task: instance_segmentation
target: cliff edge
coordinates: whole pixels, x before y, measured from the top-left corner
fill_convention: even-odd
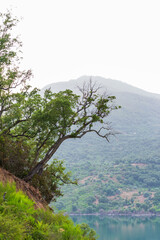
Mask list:
[[[9,172],[1,168],[0,169],[0,181],[4,183],[8,183],[7,182],[11,183],[15,182],[16,186],[16,189],[19,190],[23,191],[27,196],[35,202],[35,208],[41,208],[46,209],[48,205],[47,203],[42,197],[38,189],[36,189],[32,186],[27,183],[21,179],[15,176]]]

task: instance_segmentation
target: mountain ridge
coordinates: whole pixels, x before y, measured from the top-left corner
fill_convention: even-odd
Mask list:
[[[110,89],[113,91],[118,92],[116,91],[126,92],[130,92],[135,93],[141,95],[141,94],[147,96],[154,97],[160,99],[160,94],[149,92],[140,88],[134,86],[119,80],[115,80],[110,78],[105,78],[98,76],[89,76],[85,75],[76,79],[72,79],[68,81],[57,82],[49,84],[48,84],[44,87],[43,87],[41,91],[44,92],[45,89],[52,88],[50,89],[54,92],[55,91],[65,90],[67,88],[73,88],[70,90],[77,90],[77,85],[90,80],[91,78],[93,82],[102,83],[102,88],[103,86],[105,81],[105,85],[104,87],[108,86],[108,89]],[[113,94],[112,91],[111,94]],[[114,84],[115,86],[112,85]],[[126,89],[125,91],[123,90]],[[55,86],[55,90],[54,88]]]
[[[160,205],[159,191],[160,183],[160,146],[159,142],[160,134],[160,95],[147,92],[140,89],[116,80],[92,77],[92,80],[104,86],[103,90],[107,89],[107,94],[116,96],[116,104],[121,105],[121,109],[112,112],[107,120],[112,123],[112,128],[116,131],[121,133],[110,139],[110,144],[99,138],[93,134],[89,134],[78,140],[69,140],[63,143],[56,153],[55,157],[65,160],[67,170],[73,171],[73,177],[79,179],[79,186],[75,187],[73,186],[64,188],[64,197],[58,200],[56,206],[60,209],[65,209],[69,212],[76,213],[95,213],[101,210],[108,211],[112,210],[121,211],[151,211],[160,211]],[[72,80],[67,83],[55,83],[50,86],[52,91],[58,91],[67,89],[76,90],[76,86],[84,82],[89,81],[90,77],[86,76],[76,80]]]

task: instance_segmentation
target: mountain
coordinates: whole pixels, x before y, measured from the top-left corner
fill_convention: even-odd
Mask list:
[[[124,92],[133,93],[146,96],[160,99],[160,94],[151,93],[143,90],[139,88],[135,87],[123,82],[115,80],[103,78],[104,77],[94,76],[82,76],[82,77],[68,81],[63,82],[59,82],[46,85],[42,90],[43,93],[45,89],[52,88],[50,89],[54,92],[56,92],[67,89],[71,89],[75,92],[77,92],[77,86],[81,85],[85,82],[89,81],[91,78],[93,82],[96,82],[103,87],[109,90],[109,92]]]
[[[74,178],[79,178],[79,186],[67,186],[64,190],[64,196],[57,201],[56,206],[60,209],[65,209],[69,212],[80,213],[89,213],[114,210],[121,211],[160,211],[160,193],[159,189],[160,185],[160,120],[160,95],[147,92],[119,81],[109,79],[105,79],[101,77],[92,77],[93,82],[95,82],[99,85],[111,95],[115,95],[117,104],[122,106],[121,109],[111,113],[108,121],[112,123],[112,127],[118,134],[110,139],[110,144],[93,134],[89,134],[78,140],[68,140],[64,142],[57,152],[55,157],[61,159],[65,159],[67,170],[71,170]],[[85,82],[90,80],[90,76],[83,76],[78,79],[65,82],[47,85],[42,91],[48,88],[55,92],[67,89],[71,89],[77,93],[77,85],[80,86]]]

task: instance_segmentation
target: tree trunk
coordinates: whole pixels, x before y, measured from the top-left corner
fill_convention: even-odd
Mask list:
[[[71,137],[69,136],[64,136],[66,137],[59,138],[55,144],[49,149],[44,158],[33,167],[29,173],[24,179],[24,181],[28,182],[29,181],[36,175],[34,174],[37,174],[41,172],[42,170],[43,172],[43,169],[46,163],[50,160],[53,155],[57,150],[64,140],[68,139],[69,138]]]

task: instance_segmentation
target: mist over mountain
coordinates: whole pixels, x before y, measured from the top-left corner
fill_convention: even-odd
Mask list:
[[[160,117],[160,95],[151,93],[145,91],[122,82],[116,80],[101,78],[103,77],[94,77],[84,76],[77,79],[66,82],[62,82],[56,83],[51,84],[42,89],[42,93],[45,89],[50,88],[53,92],[57,92],[62,90],[69,89],[73,90],[75,93],[79,94],[77,86],[81,86],[88,81],[90,81],[90,79],[98,85],[102,87],[102,92],[105,91],[110,95],[116,96],[116,104],[122,106],[121,110],[113,111],[108,119],[112,124],[114,130],[121,133],[120,136],[116,136],[117,142],[120,137],[125,136],[129,136],[133,135],[135,138],[137,136],[143,139],[146,135],[150,137],[159,134],[158,128],[160,125],[159,121]],[[98,138],[100,142],[102,140]],[[74,140],[77,141],[82,141],[80,140]],[[113,138],[113,143],[115,140]],[[97,138],[97,136],[94,137]]]
[[[160,99],[160,94],[151,93],[136,87],[130,85],[121,81],[115,80],[108,78],[108,79],[98,76],[82,76],[77,79],[75,79],[63,82],[59,82],[46,85],[42,90],[43,93],[45,89],[52,88],[50,89],[54,92],[56,92],[67,89],[72,89],[72,90],[77,92],[77,86],[80,86],[85,82],[89,81],[90,79],[109,91],[109,93],[111,92],[112,94],[118,92],[124,92],[133,93],[141,95]]]
[[[118,210],[138,208],[136,204],[140,204],[139,208],[144,210],[145,198],[140,202],[140,196],[142,200],[144,192],[148,192],[149,196],[152,196],[149,201],[147,211],[154,207],[154,197],[153,192],[157,192],[156,188],[160,188],[160,120],[160,95],[151,93],[145,91],[122,82],[110,79],[106,79],[101,77],[92,77],[92,81],[103,87],[102,90],[106,90],[108,94],[116,96],[116,104],[122,106],[122,108],[111,113],[108,119],[111,124],[114,131],[120,133],[109,139],[110,143],[100,138],[95,134],[89,134],[80,139],[65,141],[57,152],[55,157],[65,160],[67,170],[71,170],[74,177],[79,179],[79,186],[75,187],[64,188],[64,197],[58,201],[57,206],[71,212],[96,212],[103,208],[104,211],[116,209]],[[45,89],[50,88],[53,92],[57,92],[61,90],[70,89],[78,93],[77,86],[81,86],[86,82],[90,80],[90,76],[84,76],[75,80],[71,80],[67,82],[55,83],[48,85],[42,89],[42,93]],[[133,200],[133,192],[140,195]],[[125,203],[125,199],[131,200],[132,197],[132,203]],[[128,198],[127,192],[131,194]],[[108,191],[113,188],[115,191]],[[88,210],[88,203],[91,208]],[[113,207],[113,198],[115,203]]]

